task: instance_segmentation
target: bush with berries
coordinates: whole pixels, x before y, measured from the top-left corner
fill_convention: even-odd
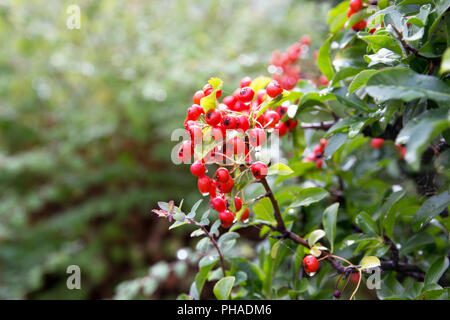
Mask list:
[[[301,72],[301,57],[310,54],[311,39],[306,35],[284,52],[274,52],[269,67],[270,76],[242,79],[236,89],[225,96],[222,80],[212,77],[203,88],[195,93],[184,123],[187,139],[181,143],[176,153],[178,162],[189,163],[202,198],[187,212],[181,203],[161,202],[155,213],[172,221],[171,229],[186,225],[195,226],[191,236],[200,238],[196,246],[199,256],[197,274],[193,280],[189,293],[179,296],[184,299],[200,299],[206,282],[213,284],[213,293],[219,299],[350,299],[376,297],[380,299],[448,299],[449,232],[450,178],[449,172],[450,100],[449,1],[435,0],[361,1],[343,1],[328,13],[330,34],[317,54],[318,76],[310,79]],[[209,209],[200,210],[202,199],[208,203]],[[257,240],[248,235],[257,230]]]

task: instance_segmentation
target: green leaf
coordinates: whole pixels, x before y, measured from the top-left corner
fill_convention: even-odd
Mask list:
[[[350,84],[348,89],[348,93],[349,95],[361,87],[365,85],[372,75],[380,71],[378,70],[368,69],[363,71],[356,75]]]
[[[425,232],[421,232],[414,235],[407,240],[405,244],[401,247],[400,252],[403,255],[408,254],[428,244],[434,243],[434,239],[429,233]]]
[[[226,300],[229,298],[235,280],[235,276],[229,276],[223,278],[216,283],[213,289],[214,294],[218,300]]]
[[[295,207],[304,206],[308,206],[313,203],[317,202],[325,198],[329,193],[324,189],[317,187],[309,187],[311,188],[306,188],[301,190],[297,195],[297,201],[290,205],[291,208]]]
[[[294,171],[288,166],[284,164],[280,163],[276,163],[269,167],[268,174],[269,175],[276,175],[274,174],[281,175],[288,175],[293,173]]]
[[[450,72],[450,48],[447,48],[442,58],[442,60],[439,73],[442,74],[448,72]]]
[[[364,233],[369,234],[378,234],[378,228],[375,222],[370,215],[364,212],[361,212],[356,218],[356,224],[362,229]]]
[[[360,261],[360,265],[362,270],[367,269],[375,268],[380,266],[381,264],[380,260],[377,257],[373,256],[366,256]]]
[[[253,206],[253,210],[255,213],[255,217],[258,219],[270,222],[276,222],[276,221],[273,215],[273,209],[270,200],[267,198],[262,198],[257,204]]]
[[[325,236],[325,231],[320,229],[317,229],[310,233],[310,234],[307,239],[308,243],[311,246],[309,247],[313,247],[316,242]]]
[[[385,48],[391,50],[391,51],[396,53],[402,55],[402,49],[400,45],[396,40],[391,37],[387,35],[370,35],[368,36],[360,36],[359,38],[370,44],[375,51],[377,51],[382,48]]]
[[[272,259],[275,259],[277,255],[278,249],[281,243],[281,240],[280,240],[276,242],[275,242],[273,246],[272,245],[271,253],[271,255],[270,253]]]
[[[347,19],[347,13],[349,6],[349,1],[343,1],[338,5],[334,8],[329,11],[328,14],[327,18],[327,22],[330,28],[330,33],[335,33],[343,28]]]
[[[438,281],[445,272],[449,266],[449,262],[448,258],[444,256],[439,258],[434,262],[426,273],[425,278],[425,282],[424,280],[425,285],[433,284],[438,282]]]
[[[336,228],[337,216],[339,205],[338,201],[335,203],[327,207],[323,213],[322,222],[323,225],[327,236],[327,238],[330,243],[331,248],[331,252],[333,252],[334,248],[334,241],[336,234]]]
[[[325,158],[329,158],[338,150],[342,147],[347,140],[348,136],[347,134],[340,132],[338,132],[332,136],[329,140],[324,152],[324,156]]]
[[[190,293],[191,296],[198,300],[199,299],[205,282],[209,272],[210,272],[218,260],[216,258],[215,260],[200,267],[199,271],[195,277],[194,281],[191,286]]]
[[[260,76],[252,80],[250,87],[252,88],[255,93],[259,91],[261,89],[265,89],[272,79],[268,77]]]
[[[385,65],[390,66],[392,67],[397,65],[400,61],[401,57],[401,55],[394,52],[390,50],[385,48],[382,48],[379,50],[374,54],[366,55],[364,56],[364,60],[368,63],[368,67],[381,66]]]
[[[366,87],[366,92],[380,103],[392,99],[399,99],[405,101],[409,101],[420,98],[426,98],[449,105],[450,97],[450,86],[437,78],[432,76],[422,75],[406,68],[390,68],[380,71],[370,77]]]
[[[422,152],[428,147],[432,139],[434,139],[437,135],[450,127],[450,109],[439,108],[441,109],[435,109],[429,110],[410,121],[407,124],[400,132],[396,139],[396,144],[406,144],[406,153],[405,160],[416,170],[418,170],[420,165],[420,160]]]
[[[413,229],[416,232],[423,228],[426,225],[436,216],[442,212],[446,208],[450,205],[450,194],[448,190],[440,194],[433,196],[423,203],[423,204],[415,214],[412,221]]]
[[[325,42],[320,49],[319,52],[317,60],[318,66],[321,72],[326,76],[329,81],[333,78],[334,72],[332,65],[330,54],[330,45],[333,38],[333,36],[330,36]]]
[[[213,88],[213,90],[208,96],[204,97],[200,100],[200,104],[204,111],[206,112],[211,109],[215,108],[217,104],[216,93],[217,91],[222,89],[223,84],[222,80],[221,80],[217,78],[212,78],[208,80],[208,82]]]

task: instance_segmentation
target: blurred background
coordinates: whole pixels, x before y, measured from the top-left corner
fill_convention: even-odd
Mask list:
[[[189,255],[194,244],[189,236],[189,230],[178,229],[169,231],[167,221],[156,217],[150,210],[157,207],[157,201],[183,200],[188,209],[199,198],[195,180],[190,174],[188,166],[176,166],[171,161],[170,152],[178,142],[170,140],[171,130],[182,127],[187,108],[192,104],[192,95],[212,76],[220,77],[225,82],[224,93],[231,93],[243,76],[265,75],[272,51],[283,50],[307,33],[313,38],[311,51],[301,64],[306,72],[314,72],[313,51],[319,48],[327,32],[326,14],[333,1],[270,0],[130,1],[0,0],[0,208],[0,299],[125,299],[134,298],[169,299],[188,291],[196,267],[178,263]],[[77,264],[81,269],[81,290],[68,290],[66,267]],[[67,29],[67,7],[76,3],[81,9],[81,29]]]

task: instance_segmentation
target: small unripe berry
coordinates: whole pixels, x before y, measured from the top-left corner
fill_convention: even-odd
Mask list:
[[[196,92],[193,97],[193,103],[195,104],[200,105],[200,100],[205,96],[203,91],[201,90],[200,90]]]
[[[216,126],[221,122],[222,118],[221,112],[215,109],[211,109],[206,113],[205,120],[207,123],[208,124],[212,126]]]
[[[319,267],[319,263],[317,259],[312,255],[307,255],[303,260],[303,264],[304,268],[307,273],[312,273],[317,272],[317,271]]]
[[[220,197],[215,197],[210,200],[210,206],[215,210],[219,212],[226,210],[226,203],[225,199],[224,199]]]
[[[204,176],[198,179],[198,188],[201,194],[205,195],[209,193],[211,188],[211,182],[209,177],[208,176]]]
[[[339,299],[340,298],[342,293],[340,293],[342,292],[336,289],[334,292],[334,294],[333,294],[335,298]]]
[[[233,223],[235,216],[232,212],[228,210],[225,210],[219,213],[219,219],[221,220],[223,228],[229,228]]]
[[[256,162],[251,165],[251,171],[254,177],[258,180],[263,178],[267,176],[268,172],[268,168],[267,167],[264,163],[260,162]]]
[[[371,147],[375,149],[378,149],[382,147],[384,143],[384,139],[380,138],[374,138],[372,139],[371,140]]]
[[[194,176],[201,177],[202,177],[205,175],[206,169],[205,165],[200,161],[197,160],[192,164],[190,168],[191,172]]]
[[[279,95],[283,92],[283,89],[278,82],[279,81],[273,80],[268,84],[268,85],[266,88],[267,95],[273,98]]]
[[[251,102],[255,94],[252,88],[251,88],[247,86],[242,88],[241,89],[239,93],[238,99],[243,102],[246,103]]]

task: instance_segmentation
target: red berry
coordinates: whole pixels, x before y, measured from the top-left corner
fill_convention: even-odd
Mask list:
[[[241,210],[242,206],[242,202],[243,203],[241,198],[236,196],[234,199],[235,207],[236,211],[237,211]]]
[[[278,132],[279,137],[282,137],[287,134],[288,128],[285,123],[286,122],[280,122],[276,124],[275,128]]]
[[[283,92],[283,89],[278,82],[279,81],[273,80],[268,84],[268,85],[266,88],[267,95],[273,98],[279,95]]]
[[[365,28],[366,28],[367,24],[368,23],[364,20],[362,20],[360,21],[354,25],[353,25],[352,29],[355,31],[359,31]]]
[[[202,140],[203,133],[201,128],[200,127],[196,125],[193,125],[188,128],[188,129],[191,139],[194,143],[195,145],[201,142]]]
[[[224,183],[228,182],[231,178],[231,177],[229,173],[228,169],[224,168],[218,168],[216,171],[216,178],[220,183]]]
[[[266,140],[266,134],[263,129],[259,128],[252,128],[254,129],[250,129],[248,133],[249,139],[249,144],[254,147],[262,145]]]
[[[319,263],[316,258],[312,255],[308,255],[303,259],[303,263],[304,269],[307,273],[312,273],[317,272],[317,271],[319,267]]]
[[[319,79],[319,83],[320,85],[325,86],[329,84],[329,80],[325,77],[327,76],[321,75],[320,75]]]
[[[270,110],[266,112],[265,117],[265,123],[268,128],[274,128],[276,124],[280,121],[280,116],[277,112],[273,110]]]
[[[186,141],[183,141],[178,151],[178,159],[183,162],[186,162],[190,160],[194,151],[193,148],[193,142],[189,140],[184,140]]]
[[[315,146],[313,150],[313,153],[316,155],[321,155],[324,151],[323,147],[319,144],[320,145]]]
[[[282,119],[287,112],[288,108],[284,106],[279,106],[281,107],[278,107],[274,110],[280,115],[280,119],[281,117]]]
[[[325,149],[326,145],[327,147],[328,141],[329,140],[322,138],[321,138],[319,142],[320,146],[322,146],[323,149]]]
[[[227,206],[225,199],[224,199],[221,197],[215,197],[210,200],[210,206],[215,210],[219,212],[226,210],[226,204]]]
[[[357,12],[361,10],[363,2],[362,0],[350,0],[349,7],[352,11]]]
[[[205,97],[206,96],[210,95],[213,91],[214,89],[211,84],[207,83],[209,84],[207,84],[203,87],[203,91]],[[216,93],[216,98],[218,98],[220,97],[222,92],[220,91],[222,90],[217,90]]]
[[[353,11],[350,7],[347,13],[347,17],[349,18],[354,14],[358,12],[354,11]]]
[[[235,116],[231,115],[226,115],[222,120],[222,127],[228,130],[235,129],[236,129],[237,125],[237,119]]]
[[[323,165],[323,160],[320,158],[319,158],[315,160],[316,164],[316,167],[319,169],[321,169]]]
[[[209,193],[211,188],[211,181],[209,177],[208,176],[204,176],[198,179],[198,188],[201,194],[205,194],[204,195]]]
[[[395,146],[398,150],[400,154],[400,156],[403,160],[405,158],[406,152],[406,148],[404,146],[396,145]]]
[[[221,122],[222,118],[221,112],[215,109],[211,109],[206,113],[205,120],[207,123],[208,124],[212,126],[216,126]]]
[[[238,154],[242,154],[246,153],[245,150],[245,144],[241,137],[235,136],[232,140],[231,142],[233,150],[233,154],[237,155]]]
[[[237,129],[242,130],[244,132],[246,132],[249,128],[250,125],[248,117],[244,115],[242,115],[238,117]]]
[[[256,162],[251,165],[251,171],[254,177],[258,180],[263,178],[267,176],[268,172],[268,168],[267,167],[264,163],[260,162]]]
[[[259,91],[258,89],[257,96],[257,101],[258,105],[262,103],[265,99],[266,94],[266,90],[264,89],[260,89]]]
[[[194,104],[200,105],[200,100],[205,96],[203,91],[201,90],[198,91],[194,94],[193,99]]]
[[[252,79],[249,77],[244,77],[240,82],[240,88],[247,87],[251,85]]]
[[[214,139],[212,140],[218,141],[223,140],[225,137],[226,133],[224,128],[220,126],[221,127],[213,127],[211,130],[211,137]]]
[[[195,104],[189,108],[187,112],[188,118],[190,120],[197,120],[200,116],[202,114],[203,110],[199,105]]]
[[[223,228],[229,228],[233,223],[235,217],[233,213],[232,212],[228,210],[225,210],[219,213],[219,219],[221,220]]]
[[[233,110],[234,109],[236,104],[238,101],[237,97],[233,96],[227,96],[223,99],[223,103],[231,110]]]
[[[242,88],[241,89],[239,93],[238,99],[243,102],[246,103],[251,102],[255,94],[252,88],[251,88],[247,86]]]
[[[305,45],[309,46],[310,45],[312,41],[311,42],[311,37],[309,35],[305,35],[301,37],[300,42]]]
[[[289,119],[285,121],[286,126],[288,129],[289,130],[293,130],[297,126],[298,122],[297,120]]]
[[[382,147],[384,143],[384,139],[380,138],[372,138],[371,141],[371,147],[375,149],[378,149]]]
[[[249,217],[250,212],[248,208],[247,207],[241,215],[239,221],[243,222],[244,221],[248,219]]]
[[[229,179],[226,183],[219,183],[219,188],[220,192],[225,193],[230,193],[232,190],[234,186],[234,183],[233,179]]]
[[[201,177],[202,177],[205,175],[206,169],[205,165],[200,161],[197,160],[192,164],[190,168],[191,172],[194,176]]]

